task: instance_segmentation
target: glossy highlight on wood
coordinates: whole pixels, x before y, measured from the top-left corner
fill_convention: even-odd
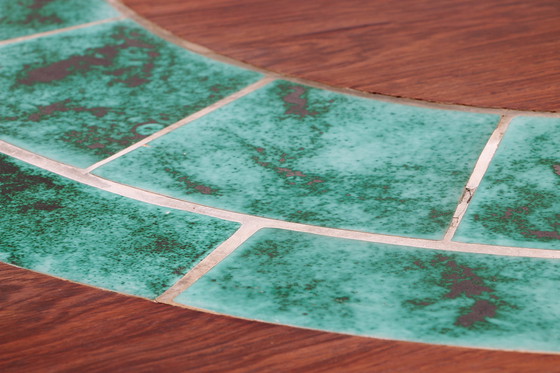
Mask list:
[[[527,354],[469,349],[370,339],[254,322],[178,308],[79,285],[0,263],[0,371],[5,372],[97,372],[101,371],[170,372],[253,372],[276,371],[303,372],[360,372],[369,371],[426,373],[431,372],[554,372],[560,364],[560,355]]]
[[[448,1],[414,0],[390,1],[351,0],[334,2],[326,0],[314,1],[287,0],[283,1],[244,0],[232,2],[227,0],[168,0],[155,2],[151,0],[124,0],[125,4],[158,25],[189,41],[200,44],[217,52],[244,62],[280,73],[333,85],[373,93],[447,103],[534,111],[560,111],[560,3],[553,0],[522,1],[518,0],[474,1],[470,0]]]

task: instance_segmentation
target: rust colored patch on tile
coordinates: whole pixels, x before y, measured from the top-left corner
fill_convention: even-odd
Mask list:
[[[537,231],[534,230],[524,233],[526,235],[533,235],[539,238],[545,238],[560,239],[560,235],[558,232],[554,231]]]
[[[485,322],[487,318],[491,318],[495,316],[499,305],[503,304],[496,295],[492,294],[496,291],[492,287],[487,286],[483,278],[476,274],[474,269],[465,265],[458,264],[456,260],[449,256],[438,254],[435,258],[430,261],[431,267],[438,267],[444,264],[444,271],[441,273],[442,285],[449,289],[443,297],[451,299],[465,298],[474,300],[473,304],[456,318],[455,325],[463,327],[473,327],[475,323],[481,322]],[[415,300],[411,303],[417,306],[427,306],[434,303],[430,300]],[[426,269],[422,262],[417,260],[413,263],[419,268]]]
[[[483,321],[487,318],[495,317],[496,313],[497,307],[496,305],[486,300],[477,300],[468,313],[460,316],[457,320],[457,324],[466,327],[471,327],[475,322]]]
[[[116,40],[117,44],[106,45],[102,47],[90,49],[85,55],[75,55],[48,65],[27,71],[26,77],[18,80],[19,84],[32,85],[38,83],[47,83],[64,79],[73,73],[87,71],[95,66],[103,66],[107,67],[113,64],[120,51],[133,47],[148,49],[153,49],[155,46],[140,39],[141,35],[134,32],[130,33],[130,38],[125,33],[122,29],[111,37]],[[153,62],[148,62],[143,67],[143,72],[147,75],[144,77],[132,77],[125,80],[116,80],[116,82],[122,82],[133,88],[149,81],[149,77],[154,66]],[[124,71],[121,69],[108,74],[121,75]],[[150,55],[153,61],[157,56],[157,53]]]
[[[291,86],[287,88],[292,91],[283,97],[283,101],[288,105],[288,109],[286,110],[285,114],[293,114],[301,116],[299,117],[313,116],[319,114],[315,111],[311,112],[308,109],[308,100],[302,96],[307,92],[306,87],[298,86]]]
[[[49,4],[50,3],[51,3],[55,0],[34,0],[33,3],[27,6],[30,9],[40,9]]]
[[[28,118],[31,121],[38,122],[44,117],[59,112],[67,112],[71,111],[78,112],[89,112],[96,117],[100,118],[105,116],[109,111],[109,109],[105,107],[95,107],[91,108],[79,107],[73,107],[69,106],[72,102],[71,98],[66,100],[48,105],[38,107],[38,112],[29,115]]]
[[[169,168],[165,168],[165,171],[169,174],[175,176],[177,181],[187,186],[188,190],[191,192],[197,192],[203,194],[212,195],[219,194],[219,189],[210,187],[209,186],[194,182],[187,176],[180,176],[180,172],[173,170]]]

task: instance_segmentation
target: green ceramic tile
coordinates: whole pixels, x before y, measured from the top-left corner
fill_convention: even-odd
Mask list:
[[[498,116],[429,109],[387,103],[310,88],[283,81],[278,81],[171,133],[97,170],[98,175],[191,201],[230,210],[297,222],[391,234],[435,238],[441,238],[449,223],[465,184],[483,147],[498,121]]]
[[[0,40],[9,39],[81,24],[118,16],[119,14],[104,1],[94,0],[0,0]]]
[[[560,278],[560,261],[444,252],[347,240],[279,230],[263,230],[258,233],[176,299],[180,303],[232,315],[271,322],[374,337],[456,345],[529,350],[560,351],[560,298],[557,291]]]
[[[519,117],[513,120],[486,174],[471,203],[454,239],[458,241],[488,243],[509,246],[522,246],[549,249],[560,249],[560,153],[558,145],[560,134],[560,119],[552,118]]]
[[[103,159],[176,121],[205,107],[259,79],[259,74],[198,56],[148,33],[130,20],[105,24],[6,46],[0,49],[0,138],[17,145],[60,161],[83,167]]]
[[[0,260],[26,268],[109,289],[152,298],[162,293],[207,254],[228,237],[238,228],[238,224],[175,210],[155,206],[122,197],[71,181],[0,155],[0,208],[2,215],[0,222]]]

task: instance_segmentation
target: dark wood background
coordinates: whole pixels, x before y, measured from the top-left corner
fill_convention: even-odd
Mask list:
[[[544,111],[560,111],[560,1],[554,0],[455,0],[451,1],[417,0],[384,1],[380,0],[315,0],[311,1],[295,0],[272,1],[268,0],[123,0],[126,4],[143,16],[183,38],[207,47],[217,52],[262,68],[339,87],[347,87],[369,92],[446,103],[455,103],[483,107]]]

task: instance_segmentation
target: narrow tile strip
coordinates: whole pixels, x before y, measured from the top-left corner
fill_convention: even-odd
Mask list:
[[[200,118],[260,88],[274,81],[276,79],[270,77],[266,77],[246,87],[241,90],[230,95],[199,111],[188,116],[173,124],[168,126],[161,130],[110,156],[86,168],[85,171],[89,173],[94,170],[136,149],[145,145],[151,141],[156,139],[182,126]]]
[[[92,22],[82,24],[54,30],[33,34],[0,41],[0,46],[34,39],[48,36],[89,27],[102,24],[107,23],[113,22],[125,19],[125,16],[117,16],[119,17],[114,17]]]
[[[230,238],[225,241],[207,256],[172,286],[161,295],[155,299],[158,303],[172,303],[173,299],[193,284],[204,275],[228,256],[257,231],[261,228],[261,224],[249,223],[241,226]]]
[[[489,139],[483,150],[465,187],[462,198],[455,211],[449,228],[444,237],[443,241],[448,242],[452,239],[458,227],[466,212],[467,208],[490,164],[513,117],[511,116],[502,116],[502,117],[496,129]]]
[[[276,228],[336,237],[358,240],[437,250],[508,256],[560,259],[560,250],[551,250],[532,248],[451,242],[386,235],[309,225],[278,220],[245,214],[202,205],[162,195],[101,178],[92,174],[85,173],[83,169],[61,163],[33,153],[0,140],[0,152],[30,164],[78,182],[129,198],[156,205],[205,215],[246,224],[258,225],[263,228]]]

